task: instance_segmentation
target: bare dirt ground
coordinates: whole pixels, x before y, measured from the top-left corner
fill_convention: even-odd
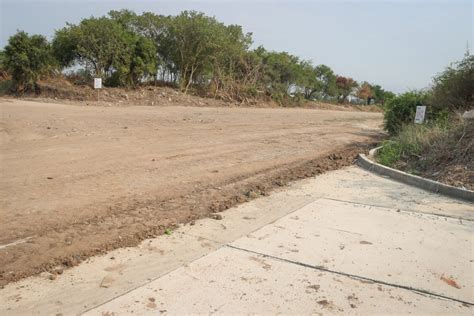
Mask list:
[[[379,136],[382,115],[378,113],[293,109],[182,107],[178,106],[156,107],[145,106],[125,107],[82,106],[34,102],[14,99],[0,99],[1,118],[0,247],[0,285],[43,271],[54,271],[59,266],[71,266],[93,255],[115,248],[137,244],[142,239],[163,233],[165,229],[206,216],[220,218],[214,213],[266,193],[271,189],[297,179],[311,176],[352,163],[357,153]]]

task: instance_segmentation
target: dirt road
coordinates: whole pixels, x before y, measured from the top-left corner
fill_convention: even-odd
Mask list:
[[[118,247],[136,244],[138,240],[155,235],[174,225],[208,215],[212,212],[265,193],[267,189],[294,179],[313,175],[351,162],[356,149],[346,149],[351,144],[370,141],[379,132],[381,113],[347,112],[298,109],[279,109],[164,107],[91,107],[43,103],[0,98],[1,117],[0,250],[0,285],[32,274],[51,269],[57,265],[72,266],[91,255]]]

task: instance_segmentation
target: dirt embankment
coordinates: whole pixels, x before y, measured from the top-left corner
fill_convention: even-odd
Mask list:
[[[31,94],[23,96],[30,98],[49,102],[109,106],[133,106],[137,105],[150,106],[171,106],[175,105],[186,106],[213,107],[244,107],[277,108],[282,106],[270,100],[246,99],[246,102],[241,102],[196,96],[197,95],[184,94],[178,90],[164,86],[156,86],[150,85],[134,89],[116,88],[104,88],[98,91],[87,85],[76,85],[60,77],[58,77],[39,82],[39,95]],[[347,111],[382,112],[381,108],[375,105],[365,106],[332,104],[328,103],[311,101],[303,101],[299,103],[287,104],[286,107],[292,107]]]
[[[42,103],[0,98],[2,117],[0,128],[2,160],[0,190],[0,285],[43,271],[54,271],[57,266],[72,266],[91,256],[114,248],[134,245],[145,238],[160,234],[167,228],[213,214],[234,205],[262,195],[291,181],[311,176],[351,164],[359,152],[379,135],[382,116],[378,113],[349,112],[301,109],[273,109],[190,107],[152,107],[148,106],[120,107],[98,107]]]

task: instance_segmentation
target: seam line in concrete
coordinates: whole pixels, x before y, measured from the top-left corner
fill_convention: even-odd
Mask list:
[[[154,278],[147,281],[139,285],[120,294],[101,303],[91,307],[79,313],[80,316],[94,309],[104,305],[135,290],[139,288],[147,285],[154,281],[171,273],[182,267],[186,264],[189,264],[198,260],[213,253],[218,250],[229,245],[226,243],[224,243],[207,238],[200,236],[198,236],[183,232],[179,232],[180,234],[189,236],[195,238],[199,238],[216,243],[219,246],[215,249],[202,255],[195,259],[185,263],[181,264],[175,268],[169,271],[159,275]],[[317,201],[322,198],[317,198],[292,209],[291,211],[271,221],[260,226],[254,230],[244,235],[245,236],[257,231],[267,225],[272,224],[278,220],[312,203]],[[242,237],[243,236],[239,236],[234,241]]]
[[[154,281],[171,273],[182,267],[186,264],[188,264],[198,260],[216,251],[225,246],[225,244],[222,244],[218,243],[219,245],[217,248],[209,252],[205,253],[190,261],[185,263],[183,263],[174,268],[151,279],[148,279],[147,281],[128,290],[103,302],[93,306],[77,314],[82,315],[94,309],[104,305],[110,302],[131,292],[137,289],[147,285]]]
[[[474,219],[470,219],[466,218],[443,214],[426,212],[421,211],[409,210],[404,210],[400,209],[401,212],[412,213],[427,215],[430,215],[440,217],[444,217],[452,219],[458,220],[461,222],[458,224],[463,224],[462,221],[470,221],[470,222],[474,221]],[[330,200],[334,201],[367,206],[376,207],[382,208],[390,210],[394,210],[395,208],[380,205],[363,203],[352,201],[338,199],[326,197],[323,197],[319,199],[323,199]]]
[[[268,225],[274,224],[277,221],[315,202],[316,202],[322,198],[318,198],[314,200],[313,200],[296,207],[283,215],[278,217],[267,223],[265,223],[244,235],[238,237],[232,241],[231,240],[230,243],[242,237],[247,236],[256,232],[264,227]],[[191,234],[187,232],[180,232],[181,234],[196,238],[201,238],[205,240],[213,242],[221,245],[225,245],[229,243],[229,242],[222,242],[208,238],[196,235]]]
[[[227,247],[237,250],[262,256],[268,258],[292,264],[297,265],[316,270],[330,273],[345,276],[353,279],[366,281],[369,282],[388,286],[398,288],[415,292],[422,295],[429,296],[439,299],[443,299],[453,301],[460,303],[469,305],[474,307],[474,303],[454,298],[440,294],[434,293],[427,290],[420,289],[409,286],[403,285],[387,282],[380,280],[373,279],[366,277],[339,271],[328,269],[322,266],[316,266],[300,262],[282,258],[239,247],[231,245],[227,245]]]

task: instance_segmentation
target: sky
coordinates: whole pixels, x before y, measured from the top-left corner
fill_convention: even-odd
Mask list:
[[[332,0],[319,1],[239,0],[176,1],[144,0],[99,1],[83,0],[35,0],[0,0],[1,31],[0,42],[2,48],[7,44],[8,38],[18,30],[23,30],[31,34],[42,34],[51,40],[55,30],[64,27],[66,22],[77,23],[83,18],[104,15],[110,10],[129,9],[139,13],[147,11],[165,15],[175,15],[184,10],[194,10],[203,12],[227,24],[240,24],[246,32],[253,32],[254,48],[262,44],[267,50],[285,51],[317,64],[327,64],[338,74],[381,85],[385,89],[398,93],[414,89],[421,89],[429,86],[433,77],[451,63],[462,58],[468,44],[472,55],[474,39],[474,0],[348,0],[344,1]]]

